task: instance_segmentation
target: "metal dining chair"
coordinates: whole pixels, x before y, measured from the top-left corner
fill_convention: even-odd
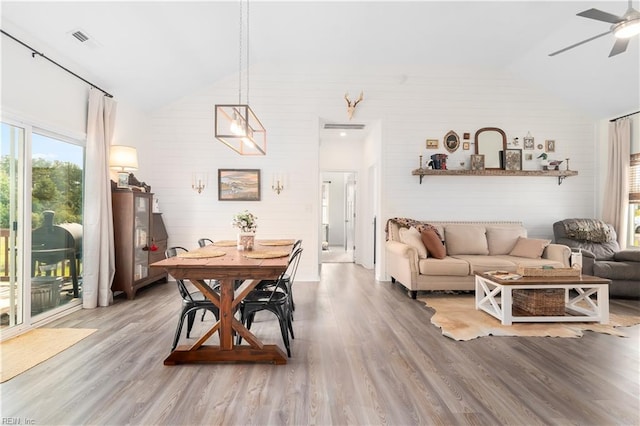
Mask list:
[[[295,304],[293,300],[293,295],[292,291],[293,287],[293,284],[297,270],[300,257],[301,256],[297,256],[294,260],[294,254],[301,246],[302,242],[299,238],[293,245],[289,259],[289,263],[294,263],[289,271],[285,275],[283,278],[287,291],[289,294],[289,300],[291,307],[291,311],[295,311]],[[261,289],[268,289],[275,284],[275,280],[262,280],[256,288]],[[292,317],[293,320],[293,314]]]
[[[195,321],[196,312],[201,309],[205,309],[201,318],[204,319],[204,313],[210,310],[218,321],[219,317],[219,309],[199,291],[190,292],[182,279],[176,279],[177,286],[182,300],[182,308],[172,347],[172,351],[176,348],[179,340],[185,317],[187,318],[187,330],[186,337],[189,338],[191,330]],[[165,258],[176,257],[180,252],[188,252],[186,248],[178,246],[174,246],[165,250]]]
[[[278,319],[283,341],[289,358],[291,353],[289,338],[289,334],[294,339],[290,299],[290,293],[287,289],[284,278],[287,275],[291,276],[292,271],[291,269],[302,252],[302,248],[298,248],[293,254],[286,269],[269,289],[253,289],[240,304],[241,322],[246,325],[247,329],[250,329],[256,313],[260,311],[267,310],[275,314]],[[237,344],[241,344],[242,338],[238,333],[237,340]]]
[[[214,244],[214,241],[208,238],[200,238],[198,241],[199,248],[200,247],[204,247],[209,244]]]

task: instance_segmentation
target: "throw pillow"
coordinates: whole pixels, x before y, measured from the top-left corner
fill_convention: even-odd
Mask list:
[[[426,229],[421,232],[421,239],[423,243],[427,250],[429,256],[439,259],[442,259],[446,257],[446,249],[440,238],[434,229]]]
[[[527,237],[527,232],[525,228],[520,226],[487,226],[486,231],[489,253],[489,255],[505,255],[509,254],[517,242],[519,237]]]
[[[420,232],[416,228],[413,227],[409,228],[400,228],[399,232],[400,240],[403,243],[415,248],[417,250],[419,258],[427,258],[427,250],[425,246],[422,241]]]
[[[544,239],[539,239],[527,238],[519,237],[518,241],[513,249],[509,254],[513,256],[521,257],[532,258],[536,259],[541,257],[545,249],[552,241]]]
[[[450,256],[459,255],[488,255],[488,246],[485,231],[485,227],[480,225],[461,225],[447,225],[445,228],[445,241],[447,252]]]

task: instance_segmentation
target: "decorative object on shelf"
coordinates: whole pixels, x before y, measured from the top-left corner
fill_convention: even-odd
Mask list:
[[[147,193],[151,192],[151,186],[146,184],[145,182],[142,182],[137,179],[133,173],[129,173],[128,178],[128,186],[131,190],[136,191],[143,192],[147,192]]]
[[[484,154],[472,154],[471,157],[471,170],[475,171],[484,170],[484,164],[485,158]]]
[[[111,145],[110,147],[109,168],[119,171],[118,172],[117,188],[122,189],[126,189],[130,188],[128,183],[130,171],[134,171],[138,169],[138,164],[137,151],[135,147],[119,145]]]
[[[522,170],[522,149],[507,149],[504,153],[505,157],[504,162],[505,170]]]
[[[545,143],[545,152],[555,152],[555,140],[546,140]]]
[[[232,225],[240,230],[237,237],[237,250],[252,250],[255,244],[255,234],[257,227],[257,216],[254,215],[247,210],[243,212],[234,215]]]
[[[192,177],[192,189],[194,189],[199,195],[205,189],[207,182],[208,178],[206,174],[202,173],[194,173]]]
[[[273,175],[275,176],[272,179],[272,190],[273,190],[279,195],[284,189],[284,180],[281,176],[277,175]]]
[[[218,197],[219,201],[260,201],[261,197],[260,186],[260,169],[218,169]]]
[[[215,105],[215,137],[220,141],[241,155],[266,155],[266,130],[249,105],[249,1],[240,0],[240,7],[239,65],[238,74],[238,104],[223,104]],[[244,67],[246,74],[246,103],[242,103],[243,38],[246,38],[246,62]],[[242,13],[246,2],[246,14]],[[246,16],[246,26],[244,22],[243,16]]]
[[[423,156],[421,155],[419,155],[419,169],[421,170],[423,166]]]
[[[443,142],[445,148],[448,152],[452,153],[456,151],[459,147],[460,145],[460,140],[458,134],[452,130],[445,135]]]
[[[549,162],[548,169],[551,170],[559,170],[559,168],[560,164],[564,161],[560,160],[552,160],[550,161]]]
[[[543,152],[536,158],[541,159],[540,163],[542,167],[543,170],[548,170],[548,165],[549,163],[547,154]]]
[[[524,159],[527,161],[531,161],[533,158],[533,154],[531,153],[527,153],[524,155]]]
[[[355,111],[356,106],[363,100],[363,92],[362,90],[357,100],[353,101],[350,100],[347,93],[346,92],[344,97],[347,103],[347,112],[349,120],[351,120]]]
[[[537,149],[542,150],[544,148],[543,144],[538,144],[537,147]]]
[[[464,132],[463,135],[463,139],[465,140],[469,140],[470,138],[470,133],[466,132]]]
[[[475,154],[485,154],[485,161],[484,165],[485,169],[501,169],[500,164],[501,155],[498,152],[506,150],[507,144],[506,135],[502,129],[491,127],[486,127],[478,130],[475,135]]]
[[[431,155],[431,162],[433,169],[440,170],[446,170],[447,168],[446,162],[448,157],[446,154],[433,154],[435,155]]]
[[[427,139],[426,142],[426,148],[429,149],[437,149],[438,147],[439,141],[436,139]]]
[[[470,148],[470,143],[468,142],[464,142],[463,145],[463,150],[469,150]]]
[[[534,139],[531,135],[529,131],[527,134],[528,135],[524,137],[523,142],[523,148],[526,150],[531,150],[535,149]]]
[[[569,168],[569,158],[564,159],[566,160],[566,169],[567,171],[571,170]]]
[[[511,143],[512,146],[517,146],[515,147],[519,146],[519,139],[518,137],[514,137]]]

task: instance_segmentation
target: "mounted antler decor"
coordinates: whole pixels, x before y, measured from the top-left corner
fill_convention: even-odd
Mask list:
[[[353,101],[353,102],[349,100],[348,93],[345,93],[345,99],[347,103],[347,111],[349,119],[351,120],[357,104],[363,100],[363,92],[361,91],[359,98],[355,101]]]

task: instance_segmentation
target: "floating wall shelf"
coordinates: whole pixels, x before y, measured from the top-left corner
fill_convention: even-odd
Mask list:
[[[500,169],[484,170],[448,170],[426,169],[422,168],[413,170],[411,175],[420,176],[420,185],[424,176],[516,176],[539,177],[558,177],[558,185],[560,185],[565,178],[578,175],[578,171],[568,170],[504,170]]]

